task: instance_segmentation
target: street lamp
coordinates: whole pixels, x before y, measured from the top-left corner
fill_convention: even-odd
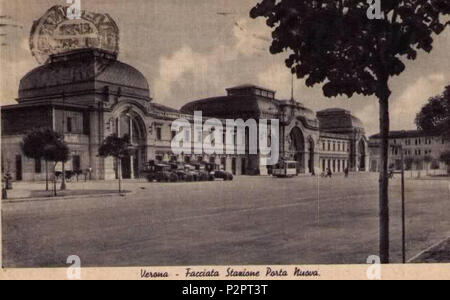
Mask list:
[[[404,153],[403,146],[401,145],[391,145],[394,150],[400,151],[401,157],[401,182],[402,204],[402,258],[403,264],[406,264],[406,221],[405,188],[405,170]]]
[[[62,127],[62,137],[63,143],[65,140],[65,120],[66,116],[65,99],[65,94],[63,91],[62,96],[63,108]],[[66,162],[62,161],[62,175],[61,190],[66,190],[66,180],[65,167],[65,163]]]

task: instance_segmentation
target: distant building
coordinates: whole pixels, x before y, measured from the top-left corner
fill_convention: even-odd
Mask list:
[[[425,170],[439,170],[443,171],[447,170],[447,166],[439,160],[442,152],[450,150],[450,141],[444,139],[439,135],[429,135],[421,131],[415,130],[409,131],[392,131],[389,135],[389,142],[390,146],[389,153],[389,166],[394,168],[399,171],[402,165],[400,148],[395,146],[401,146],[403,150],[407,170],[414,170],[418,171]],[[380,172],[380,135],[377,134],[370,137],[369,147],[370,151],[370,171],[375,172]]]
[[[261,163],[261,154],[203,155],[188,154],[174,155],[171,148],[171,142],[176,133],[171,128],[173,121],[182,118],[194,124],[194,111],[202,111],[204,119],[217,118],[225,123],[225,119],[262,120],[278,119],[280,123],[280,158],[298,161],[298,173],[310,174],[330,168],[333,172],[343,172],[347,167],[352,171],[367,171],[368,161],[367,143],[362,122],[343,109],[324,110],[316,114],[295,100],[277,100],[275,91],[253,85],[243,85],[227,89],[227,95],[190,102],[179,111],[153,102],[147,80],[138,70],[117,60],[117,55],[98,49],[81,49],[51,56],[48,62],[25,75],[20,82],[17,104],[1,107],[2,121],[2,171],[11,173],[15,180],[45,180],[45,168],[42,161],[30,160],[23,155],[20,145],[27,131],[38,128],[50,128],[62,134],[70,149],[70,160],[66,165],[66,170],[81,171],[92,169],[92,179],[115,179],[118,172],[116,162],[111,158],[98,157],[98,149],[103,140],[111,134],[131,136],[132,152],[121,161],[123,178],[139,178],[146,163],[151,160],[166,162],[212,162],[237,175],[266,175],[271,170]],[[202,138],[210,133],[203,133]]]
[[[362,122],[348,111],[343,109],[334,108],[321,111],[317,113],[320,124],[320,156],[321,164],[320,166],[322,170],[330,169],[334,172],[342,172],[347,168],[351,171],[368,171],[369,157],[368,141],[365,135],[365,130]]]

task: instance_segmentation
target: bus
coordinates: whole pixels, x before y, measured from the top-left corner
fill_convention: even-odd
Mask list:
[[[275,177],[283,178],[294,177],[298,175],[297,170],[297,164],[299,164],[295,161],[282,161],[275,165],[271,174]]]

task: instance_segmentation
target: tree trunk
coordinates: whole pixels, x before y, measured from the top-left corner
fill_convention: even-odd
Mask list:
[[[45,160],[46,176],[46,191],[49,191],[49,185],[48,170],[48,162],[49,161]]]
[[[117,158],[117,166],[118,170],[117,171],[118,177],[119,191],[119,195],[122,191],[122,174],[121,163],[121,159],[119,158]]]
[[[56,198],[57,194],[57,189],[56,184],[57,186],[56,170],[56,162],[53,168],[53,189],[54,195]]]
[[[381,263],[386,264],[390,263],[389,249],[390,251],[389,220],[389,194],[388,196],[389,188],[388,168],[389,150],[389,132],[390,128],[389,107],[389,102],[390,92],[386,81],[383,87],[384,90],[380,92],[379,98],[380,110],[380,117],[381,151],[381,164],[379,184],[379,210],[380,218],[379,222],[380,236],[380,242],[379,247]]]
[[[65,166],[65,162],[61,161],[62,165],[62,177],[61,188],[59,189],[64,190],[66,190],[66,180],[65,176],[66,178]]]

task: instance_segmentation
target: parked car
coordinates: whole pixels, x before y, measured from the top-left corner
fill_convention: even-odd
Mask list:
[[[179,178],[176,172],[173,172],[171,167],[170,165],[162,164],[149,164],[145,171],[147,180],[150,182],[156,181],[159,182],[178,182]]]
[[[185,169],[185,167],[183,164],[179,163],[172,163],[170,164],[171,168],[171,171],[177,175],[179,181],[192,181],[191,177],[188,174]]]
[[[185,167],[186,177],[185,181],[190,182],[195,181],[199,181],[199,178],[198,173],[196,170],[195,166],[187,164],[185,164],[184,167]]]
[[[221,179],[225,181],[231,181],[234,179],[233,174],[224,170],[220,169],[220,166],[216,164],[211,163],[207,163],[206,165],[206,169],[210,172],[210,178],[214,178],[211,180],[217,179]]]
[[[196,171],[195,171],[197,175],[198,181],[210,181],[214,180],[214,176],[211,176],[210,172],[207,169],[205,164],[203,163],[197,163],[192,165],[194,166]]]

